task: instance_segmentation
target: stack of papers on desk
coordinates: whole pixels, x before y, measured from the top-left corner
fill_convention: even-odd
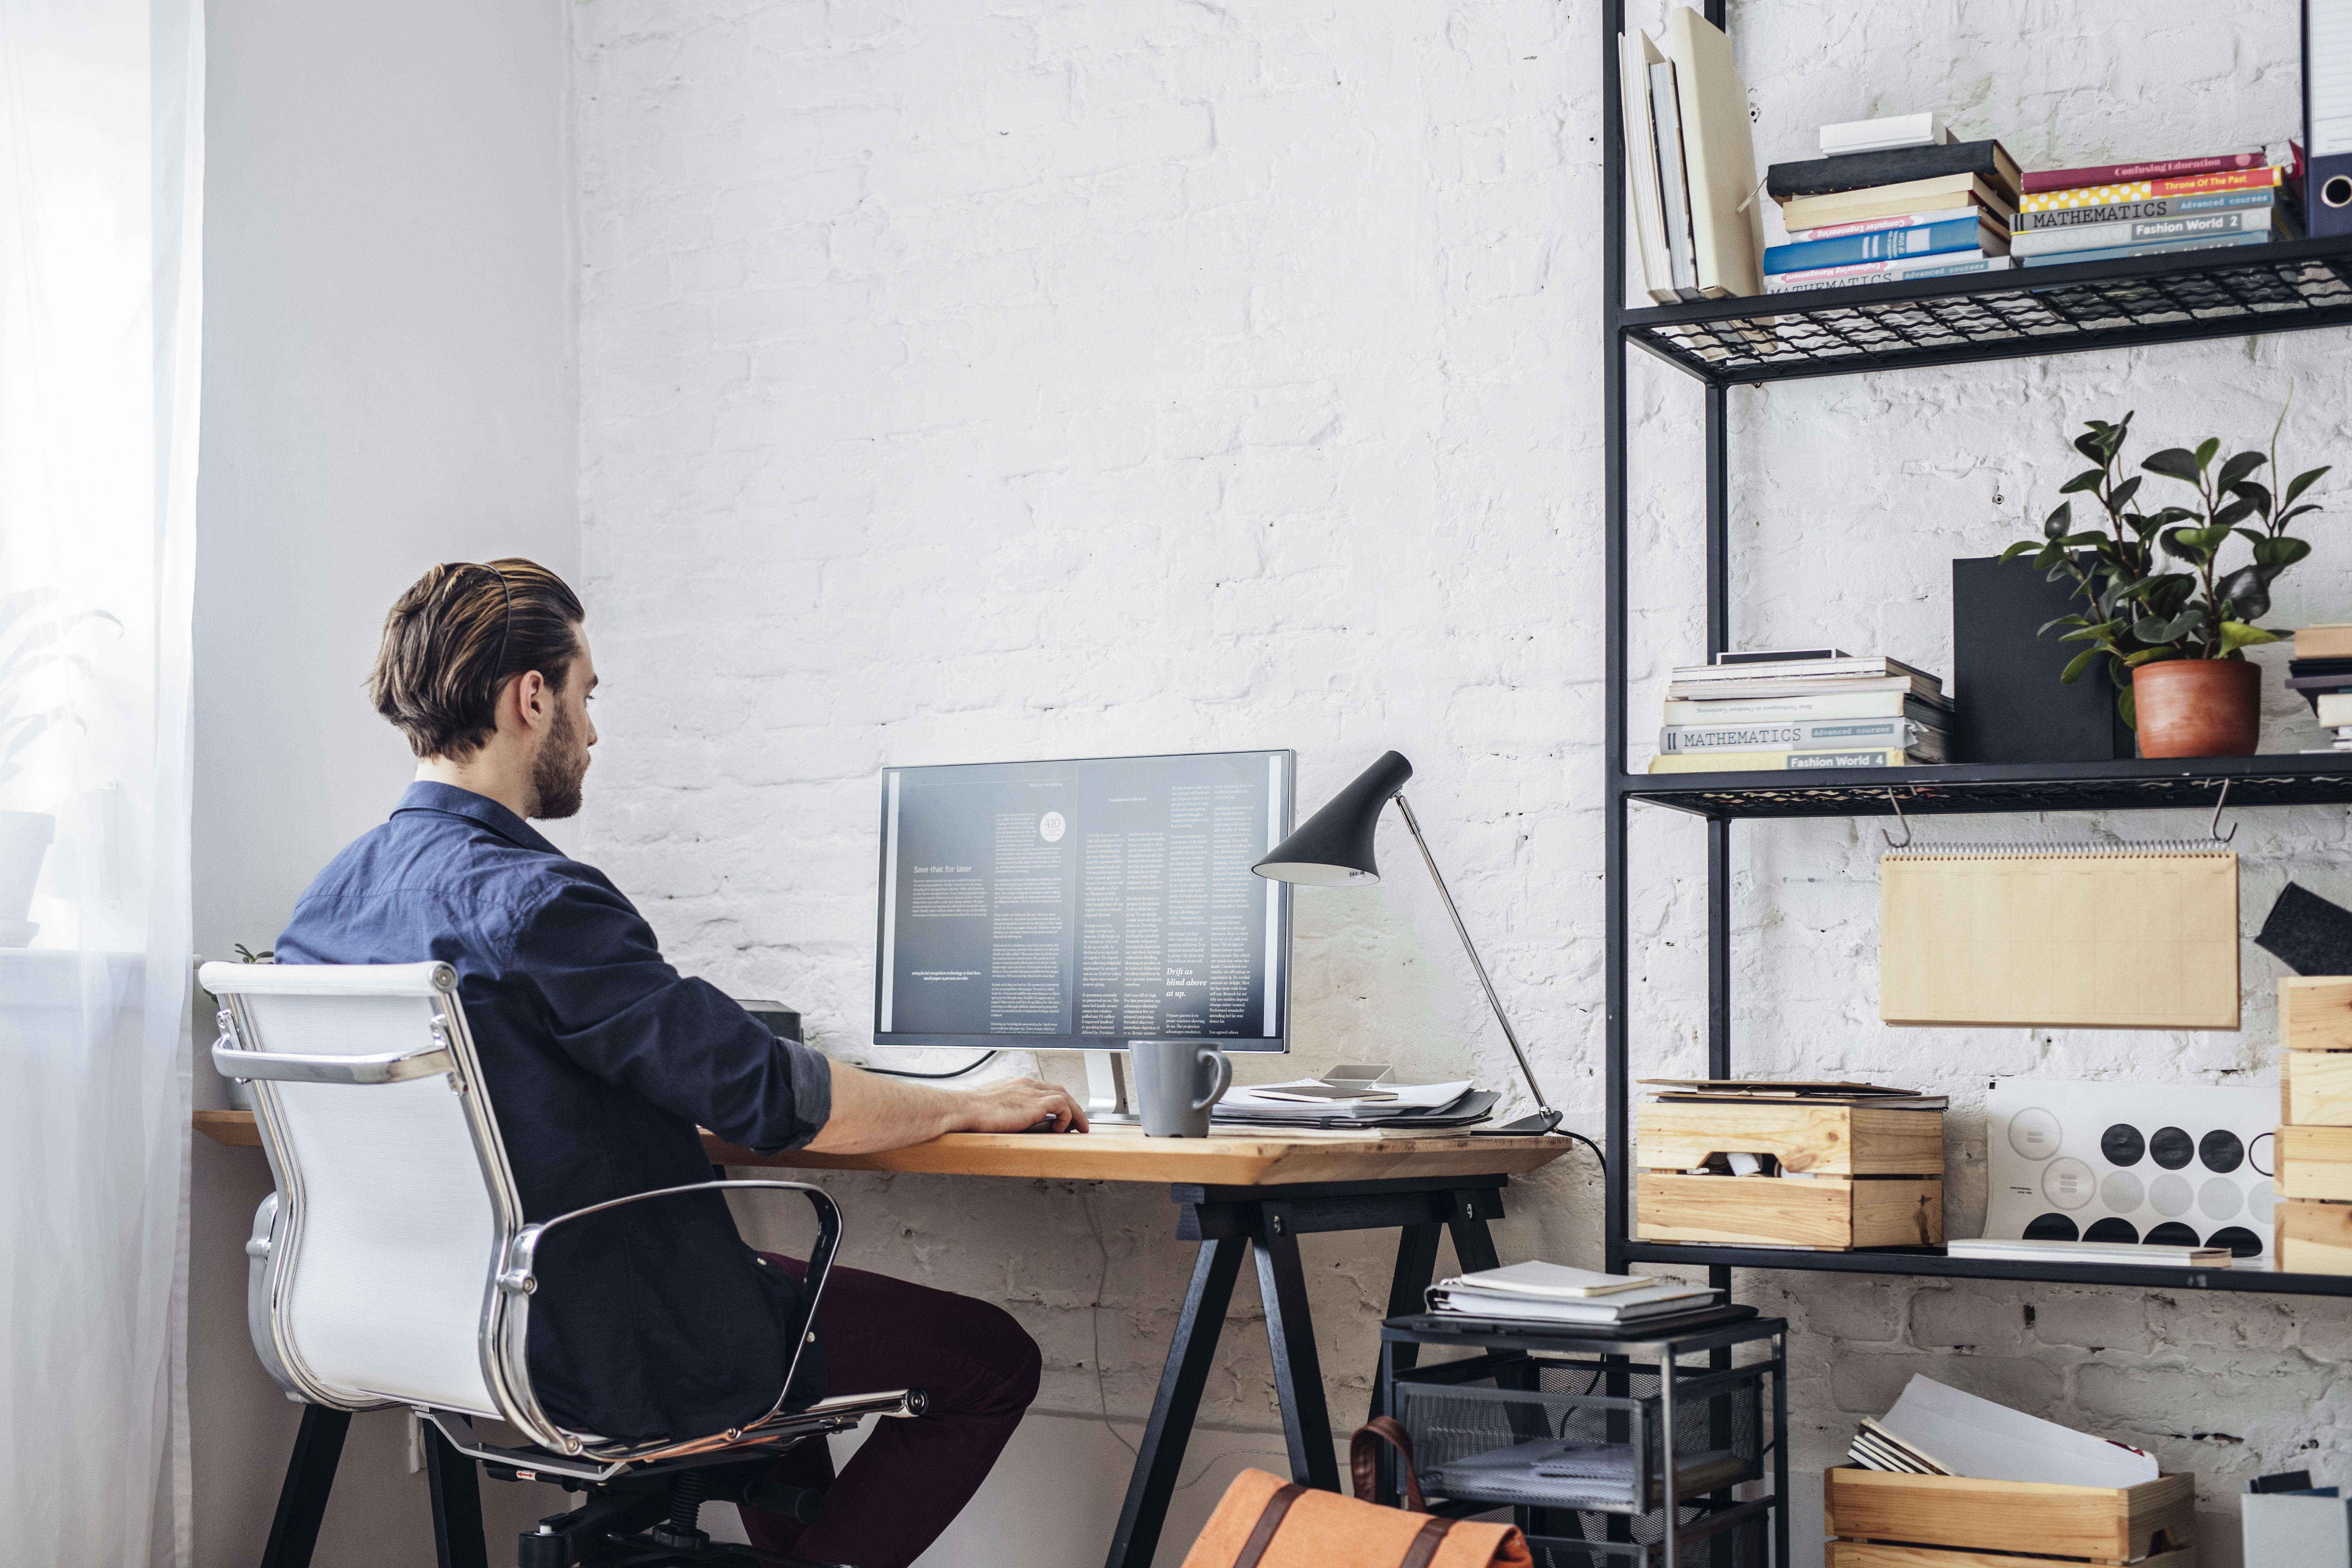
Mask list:
[[[1497,1320],[1610,1326],[1690,1311],[1712,1304],[1719,1290],[1656,1281],[1635,1276],[1614,1276],[1532,1260],[1440,1281],[1426,1293],[1431,1311]]]
[[[1484,1118],[1498,1097],[1489,1091],[1476,1091],[1469,1079],[1426,1084],[1336,1085],[1318,1079],[1268,1085],[1235,1086],[1213,1107],[1214,1120],[1285,1125],[1331,1126],[1349,1123],[1402,1125],[1426,1119],[1431,1126],[1465,1125]]]

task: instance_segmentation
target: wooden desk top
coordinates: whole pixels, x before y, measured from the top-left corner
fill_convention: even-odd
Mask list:
[[[703,1134],[712,1162],[724,1165],[1238,1186],[1518,1173],[1540,1167],[1568,1151],[1572,1141],[1557,1137],[1371,1137],[1345,1133],[1148,1139],[1136,1130],[1121,1129],[1066,1135],[959,1133],[880,1154],[832,1154],[798,1151],[766,1157]],[[194,1129],[225,1145],[257,1147],[260,1140],[250,1111],[196,1110]]]

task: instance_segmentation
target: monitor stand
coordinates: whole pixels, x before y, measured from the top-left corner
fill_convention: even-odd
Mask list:
[[[1128,1074],[1129,1058],[1123,1050],[1088,1050],[1084,1053],[1087,1077],[1087,1113],[1090,1121],[1114,1124],[1133,1123],[1139,1120],[1130,1095]]]

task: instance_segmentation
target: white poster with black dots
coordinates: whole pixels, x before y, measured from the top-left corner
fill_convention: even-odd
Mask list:
[[[2277,1088],[2014,1079],[1993,1082],[1989,1098],[1989,1198],[1984,1234],[1988,1237],[2227,1247],[2237,1268],[2273,1267],[2273,1148],[2279,1105]]]

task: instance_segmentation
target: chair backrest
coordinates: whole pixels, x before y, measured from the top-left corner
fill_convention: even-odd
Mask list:
[[[200,982],[223,1002],[223,1038],[214,1056],[224,1070],[251,1082],[257,1122],[278,1184],[278,1215],[269,1247],[269,1345],[257,1345],[267,1363],[273,1351],[309,1400],[350,1408],[396,1403],[502,1418],[512,1409],[491,1344],[499,1306],[496,1279],[521,1213],[448,964],[431,963],[387,966],[205,964]]]

